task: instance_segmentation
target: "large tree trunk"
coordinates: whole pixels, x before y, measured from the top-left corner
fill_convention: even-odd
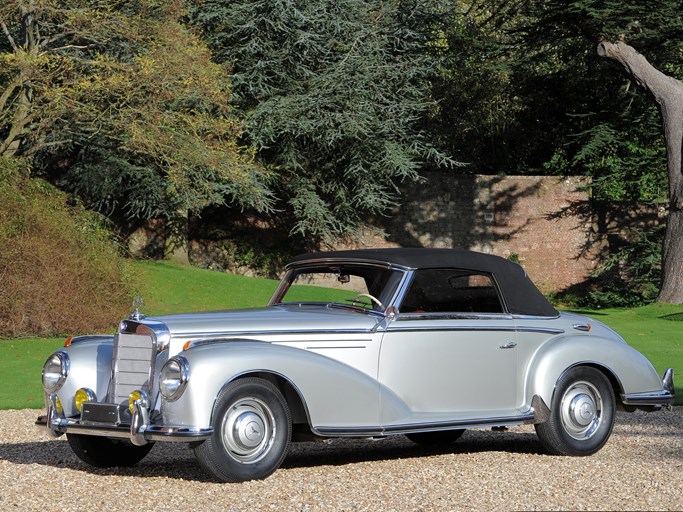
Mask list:
[[[629,75],[640,85],[651,93],[659,105],[662,114],[667,150],[669,185],[669,213],[662,255],[662,264],[663,278],[658,300],[675,303],[683,303],[683,171],[681,165],[682,161],[683,129],[683,82],[666,75],[655,68],[639,53],[634,48],[623,42],[614,43],[603,41],[598,44],[598,55],[620,62]]]

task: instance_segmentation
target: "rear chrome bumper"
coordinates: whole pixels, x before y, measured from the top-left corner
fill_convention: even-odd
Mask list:
[[[656,410],[665,407],[671,407],[674,402],[674,369],[668,368],[665,372],[662,378],[662,391],[627,394],[621,396],[623,404],[627,406],[646,407]]]
[[[198,427],[160,425],[150,424],[148,408],[139,399],[135,404],[135,410],[130,424],[87,421],[83,421],[79,418],[66,418],[58,412],[56,404],[56,395],[51,395],[48,400],[47,415],[39,416],[35,423],[39,427],[46,430],[51,437],[58,437],[65,433],[99,436],[129,439],[134,445],[143,445],[153,441],[180,442],[193,442],[205,440],[213,434],[213,428],[209,427],[202,428]]]

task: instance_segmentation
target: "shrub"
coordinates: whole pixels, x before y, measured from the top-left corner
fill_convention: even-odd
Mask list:
[[[119,255],[99,217],[77,206],[70,206],[65,195],[42,180],[29,178],[26,166],[21,160],[0,158],[0,296],[0,336],[47,336],[111,330],[126,312],[131,302],[131,287],[126,281],[126,263]]]

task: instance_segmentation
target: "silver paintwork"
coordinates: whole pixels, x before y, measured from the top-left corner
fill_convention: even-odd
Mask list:
[[[607,375],[624,405],[656,409],[673,403],[673,373],[660,378],[645,357],[624,342],[614,331],[595,320],[568,313],[553,317],[484,313],[400,313],[400,305],[413,274],[410,268],[393,266],[404,273],[384,313],[330,304],[279,304],[287,285],[280,284],[267,308],[147,318],[140,314],[125,320],[116,336],[81,337],[63,350],[70,355],[71,368],[60,391],[46,398],[48,414],[37,422],[54,435],[68,432],[126,438],[139,445],[151,441],[200,441],[212,435],[214,402],[224,386],[238,378],[255,375],[268,378],[283,390],[297,423],[304,423],[318,436],[378,436],[414,432],[546,422],[558,379],[569,369],[582,364],[596,367]],[[133,383],[149,395],[149,405],[138,399],[129,420],[120,424],[86,424],[81,422],[72,400],[78,387],[92,388],[98,397],[118,402],[130,391],[121,384],[121,342],[136,340],[135,330],[146,332],[152,345],[145,357],[151,359],[146,377]],[[266,452],[271,438],[269,412],[257,399],[246,397],[234,415],[227,415],[224,442],[229,451],[251,463]],[[577,438],[589,437],[600,420],[600,398],[591,387],[576,385],[561,399],[563,420]],[[173,356],[182,358],[186,384],[173,402],[160,396],[158,382],[162,366]],[[63,415],[56,412],[55,401],[58,396],[64,408]],[[288,266],[290,273],[312,262]],[[258,434],[246,428],[258,424]]]

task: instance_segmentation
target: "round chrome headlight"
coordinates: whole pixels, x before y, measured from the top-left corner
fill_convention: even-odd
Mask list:
[[[42,382],[44,390],[49,394],[54,393],[60,389],[64,383],[69,373],[70,361],[68,354],[62,351],[58,351],[51,355],[45,363],[42,372]]]
[[[185,357],[180,355],[169,359],[163,367],[160,373],[160,379],[159,388],[162,395],[166,400],[171,401],[177,400],[182,394],[185,388],[189,378],[189,363]]]

